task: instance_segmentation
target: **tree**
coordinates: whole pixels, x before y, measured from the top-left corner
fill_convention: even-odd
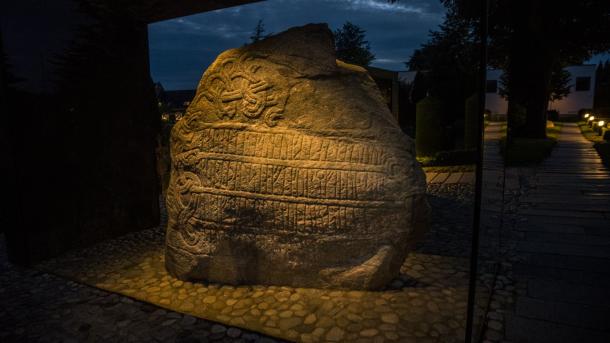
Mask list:
[[[550,4],[542,0],[495,0],[490,11],[490,62],[504,69],[507,75],[507,82],[506,86],[509,91],[509,112],[518,107],[525,108],[526,118],[524,126],[511,128],[516,136],[535,138],[546,138],[546,115],[548,102],[556,92],[551,89],[565,76],[554,74],[559,68],[572,64],[579,64],[590,58],[593,54],[607,51],[610,47],[610,40],[606,37],[610,36],[610,2],[601,0],[589,0],[574,2],[554,2]]]
[[[595,54],[610,51],[610,0],[593,0],[553,2],[542,0],[494,0],[489,2],[489,61],[492,66],[505,70],[509,100],[508,112],[525,110],[526,116],[525,124],[516,130],[511,130],[515,135],[533,138],[546,138],[546,111],[551,94],[552,76],[558,65],[563,67],[572,64],[580,64]],[[478,2],[466,0],[440,0],[447,8],[465,18],[476,18],[480,16]],[[394,3],[399,0],[387,0]]]
[[[369,42],[365,40],[365,31],[358,26],[348,21],[343,24],[342,28],[335,30],[334,33],[336,53],[338,59],[348,63],[364,66],[368,66],[375,58],[374,54],[370,50]]]
[[[571,80],[571,74],[560,66],[557,70],[553,70],[551,74],[549,90],[549,100],[552,101],[560,100],[566,97],[570,94]],[[508,100],[510,98],[508,86],[508,73],[503,73],[500,79],[499,95],[503,97]]]
[[[610,115],[610,61],[606,60],[605,63],[599,63],[596,72],[596,85],[595,90],[594,105],[595,111],[605,115]]]
[[[556,71],[553,71],[551,75],[549,91],[549,100],[552,101],[560,100],[566,97],[570,94],[571,80],[571,76],[569,72],[562,68]]]
[[[250,36],[250,42],[246,44],[251,44],[267,38],[272,35],[272,33],[266,34],[264,34],[265,30],[263,20],[261,19],[260,18],[252,34],[252,36]]]
[[[444,113],[444,122],[448,124],[464,116],[464,100],[473,94],[476,88],[476,75],[478,60],[477,38],[475,32],[475,21],[462,17],[455,11],[449,9],[439,29],[429,33],[429,40],[418,49],[416,49],[406,64],[408,69],[418,71],[425,76],[425,83],[428,87],[427,91],[430,95],[442,98],[446,106]]]

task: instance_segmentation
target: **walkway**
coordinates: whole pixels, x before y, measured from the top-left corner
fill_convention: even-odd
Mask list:
[[[449,185],[454,184],[469,184],[474,185],[475,179],[475,171],[466,171],[464,172],[426,172],[426,178],[428,184],[445,184]]]
[[[506,339],[515,342],[588,342],[610,342],[610,233],[610,173],[603,165],[592,144],[583,137],[575,124],[564,124],[559,141],[552,154],[535,172],[533,176],[519,175],[522,193],[516,212],[518,220],[512,229],[514,248],[521,261],[514,266],[518,294],[513,312],[508,314],[506,324]]]

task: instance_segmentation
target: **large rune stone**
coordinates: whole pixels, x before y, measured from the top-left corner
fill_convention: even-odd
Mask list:
[[[223,52],[203,75],[194,98],[182,119],[174,127],[171,136],[172,169],[166,204],[169,217],[166,240],[166,266],[169,272],[180,279],[236,284],[267,284],[306,287],[374,289],[382,287],[398,274],[411,245],[427,226],[429,210],[425,197],[425,176],[415,160],[413,141],[402,133],[374,82],[363,68],[335,60],[333,37],[327,26],[314,24],[289,30],[254,44]]]

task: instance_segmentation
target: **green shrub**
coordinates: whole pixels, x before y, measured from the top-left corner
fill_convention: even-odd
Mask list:
[[[556,110],[548,110],[547,113],[547,120],[554,121],[558,121],[559,119],[559,112]]]
[[[552,150],[556,144],[558,137],[563,125],[562,123],[556,123],[554,127],[551,128],[547,128],[547,138],[539,139],[515,137],[508,143],[506,141],[506,137],[502,137],[500,141],[500,152],[504,157],[505,162],[507,166],[515,166],[534,165],[540,163],[551,154]]]
[[[520,134],[524,128],[526,124],[527,115],[526,108],[518,104],[514,104],[511,106],[509,106],[509,111],[507,120],[508,124],[508,133],[509,137],[520,136]]]
[[[556,139],[546,138],[542,139],[526,138],[520,138],[520,137],[512,140],[510,144],[505,144],[505,138],[502,138],[500,142],[500,152],[504,155],[506,166],[513,166],[534,165],[539,163],[549,156],[556,143]]]
[[[416,152],[418,156],[432,156],[443,149],[443,145],[444,141],[442,125],[442,116],[443,106],[441,100],[435,97],[428,96],[417,103],[416,108]]]
[[[478,96],[476,93],[466,99],[465,106],[465,112],[464,135],[464,145],[465,149],[475,149],[478,145],[479,118]]]
[[[578,119],[581,120],[584,118],[584,114],[588,113],[592,114],[594,113],[593,109],[589,108],[583,108],[578,111]]]
[[[435,154],[434,165],[441,165],[445,166],[454,165],[459,165],[472,164],[477,163],[478,155],[476,150],[455,150],[451,151],[441,151]]]
[[[441,166],[445,166],[472,165],[476,163],[478,158],[477,150],[444,150],[438,152],[432,156],[421,157],[417,157],[417,159],[421,164],[421,165],[426,167]]]

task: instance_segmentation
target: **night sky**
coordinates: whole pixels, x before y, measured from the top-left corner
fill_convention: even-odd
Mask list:
[[[406,70],[405,64],[415,49],[429,40],[429,30],[436,30],[442,22],[446,11],[439,0],[401,0],[392,5],[386,0],[269,0],[260,2],[156,23],[149,25],[149,40],[152,80],[162,83],[166,89],[194,89],[204,71],[219,53],[228,49],[241,46],[247,42],[259,19],[264,20],[267,33],[278,33],[291,27],[312,23],[328,23],[331,29],[339,28],[348,20],[366,30],[366,36],[377,59],[373,61],[372,65],[392,70]],[[61,52],[74,37],[74,29],[79,23],[79,17],[75,15],[75,3],[71,0],[40,1],[36,0],[22,0],[17,2],[6,1],[0,12],[0,29],[8,61],[14,73],[24,80],[18,87],[34,91],[54,91],[52,58]],[[596,63],[610,58],[610,54],[601,54],[584,63]]]
[[[149,25],[149,38],[151,69],[152,78],[156,82],[161,82],[165,89],[194,89],[204,71],[213,61],[218,54],[227,49],[241,46],[248,41],[259,19],[263,20],[267,33],[278,33],[291,27],[312,23],[327,23],[332,30],[342,26],[345,21],[350,21],[366,30],[366,37],[376,58],[371,65],[392,70],[407,70],[404,62],[408,60],[414,50],[428,40],[428,32],[437,28],[444,18],[445,10],[439,0],[404,0],[391,5],[386,0],[270,0],[262,2],[205,13],[156,23]]]

